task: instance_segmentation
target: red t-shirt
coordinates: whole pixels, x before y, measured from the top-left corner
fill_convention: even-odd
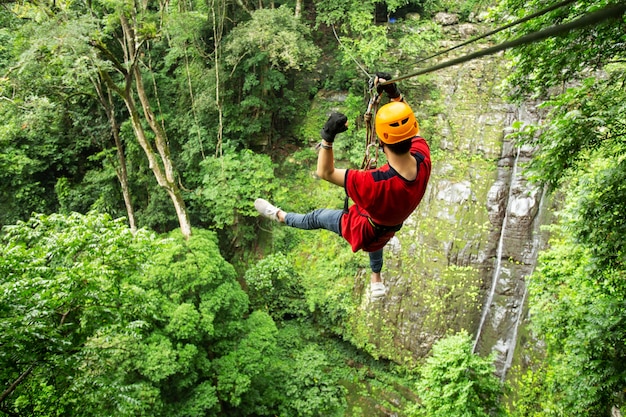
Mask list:
[[[410,153],[415,157],[417,166],[417,176],[415,180],[409,181],[396,172],[388,163],[378,169],[366,170],[346,170],[345,191],[354,203],[342,217],[342,235],[350,244],[354,253],[360,249],[371,252],[381,249],[396,232],[392,230],[378,230],[371,224],[370,219],[377,225],[388,226],[400,226],[419,204],[425,192],[430,175],[431,167],[430,152],[427,142],[420,136],[413,138]]]

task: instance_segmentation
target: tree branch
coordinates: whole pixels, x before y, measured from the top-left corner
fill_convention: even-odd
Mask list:
[[[95,40],[91,40],[90,45],[94,47],[104,55],[109,62],[111,62],[116,69],[125,76],[128,74],[127,70],[109,49],[102,42]]]
[[[32,372],[36,365],[36,363],[32,363],[29,368],[25,371],[0,395],[0,404],[21,384],[28,375]]]

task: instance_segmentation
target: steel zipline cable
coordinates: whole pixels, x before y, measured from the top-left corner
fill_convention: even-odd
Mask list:
[[[602,9],[590,13],[568,23],[553,26],[534,32],[513,40],[441,63],[416,72],[379,83],[378,85],[384,85],[397,82],[412,77],[432,72],[485,56],[523,45],[540,41],[548,38],[565,34],[573,30],[596,24],[605,20],[621,18],[626,12],[626,2],[608,5]],[[365,154],[362,166],[363,170],[375,167],[378,157],[378,149],[374,125],[371,120],[375,114],[381,97],[381,93],[376,93],[376,84],[371,78],[369,88],[372,93],[369,102],[367,110],[364,116],[367,129]],[[523,19],[525,21],[571,2],[569,0],[554,5],[549,10],[545,9]],[[507,28],[503,27],[481,37],[484,37]],[[437,55],[447,52],[443,51]],[[361,67],[366,74],[368,73]]]
[[[573,30],[596,24],[605,20],[621,18],[626,12],[626,2],[608,5],[602,9],[590,13],[571,22],[563,24],[552,26],[542,30],[528,34],[519,38],[491,47],[454,59],[424,69],[413,73],[380,83],[380,85],[384,85],[397,82],[405,79],[432,72],[445,68],[463,63],[481,57],[490,55],[519,46],[536,42],[552,37],[565,34]]]
[[[512,27],[530,20],[562,7],[571,3],[573,3],[577,0],[565,0],[536,12],[510,23],[464,42],[421,59],[415,62],[416,64],[444,54],[490,36]],[[344,48],[349,56],[367,77],[371,79],[371,75],[367,71],[349,52],[342,43],[336,31],[335,26],[331,24],[334,35],[339,45]]]
[[[444,54],[459,48],[465,46],[492,35],[540,16],[574,2],[577,0],[566,0],[561,2],[560,2],[541,10],[524,17],[508,24],[471,39],[467,41],[418,60],[416,63],[420,63],[430,59]]]

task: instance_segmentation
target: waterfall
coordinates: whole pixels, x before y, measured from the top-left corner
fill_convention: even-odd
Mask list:
[[[510,345],[507,351],[507,356],[502,371],[501,380],[504,381],[508,370],[511,366],[513,359],[517,342],[518,329],[522,320],[527,294],[528,294],[529,280],[526,280],[524,287],[523,295],[518,313],[516,319]],[[540,230],[545,201],[546,189],[544,186],[542,192],[536,217],[535,216],[533,227],[533,248],[530,261],[532,265],[535,265],[538,254],[541,244],[541,237]],[[533,272],[530,271],[529,276]]]
[[[496,261],[496,267],[492,279],[492,283],[489,295],[482,314],[473,347],[473,353],[476,353],[477,346],[484,326],[493,301],[494,296],[501,270],[502,262],[502,255],[504,247],[504,238],[509,211],[509,207],[512,199],[512,189],[517,172],[518,159],[520,155],[520,149],[518,146],[516,153],[510,178],[509,187],[506,206],[497,248]]]

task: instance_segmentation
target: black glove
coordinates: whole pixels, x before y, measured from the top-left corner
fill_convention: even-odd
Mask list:
[[[337,133],[345,132],[348,128],[346,124],[347,122],[347,118],[344,114],[335,112],[336,113],[332,113],[321,131],[321,136],[326,142],[331,143],[333,142],[335,137]]]
[[[389,98],[396,98],[400,96],[400,92],[395,82],[389,84],[381,85],[377,85],[377,93],[386,92]],[[391,80],[392,78],[391,74],[383,72],[377,72],[376,75],[379,78],[381,78],[387,81]]]

